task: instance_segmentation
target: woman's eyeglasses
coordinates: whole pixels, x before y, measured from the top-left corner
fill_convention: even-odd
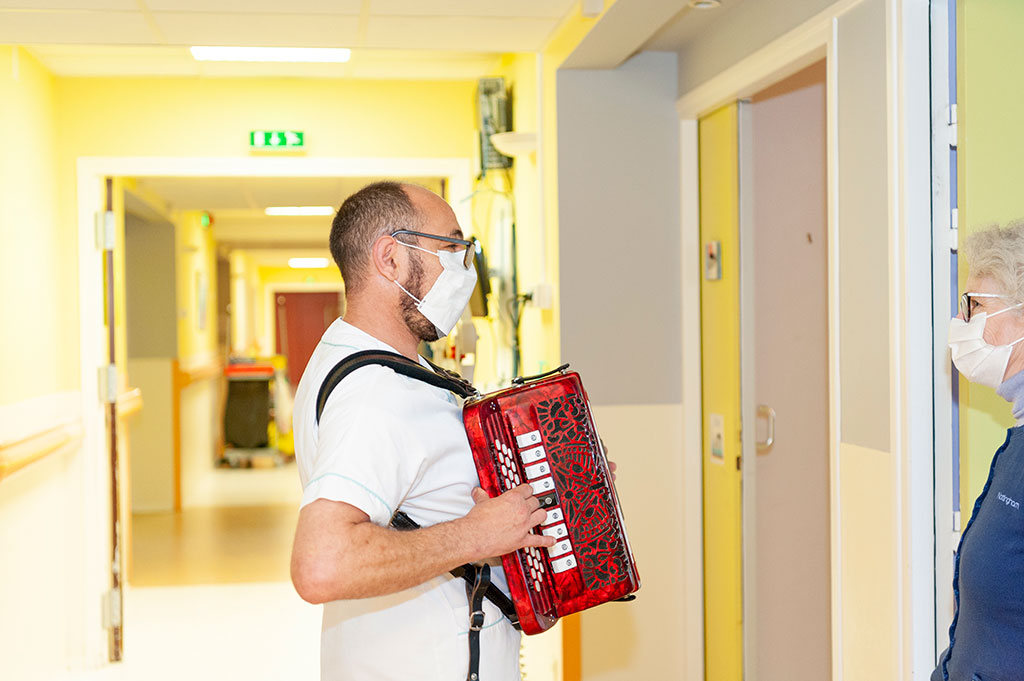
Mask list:
[[[971,300],[979,298],[1000,298],[1005,299],[1009,297],[1001,294],[965,292],[960,298],[959,305],[959,310],[965,322],[969,322],[971,318],[974,306]]]

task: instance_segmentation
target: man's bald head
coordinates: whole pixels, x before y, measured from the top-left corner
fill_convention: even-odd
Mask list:
[[[387,235],[398,229],[419,229],[421,222],[420,207],[433,204],[430,197],[444,203],[442,199],[424,188],[390,181],[384,181],[368,185],[346,199],[338,211],[333,221],[329,242],[331,253],[342,274],[348,293],[359,291],[370,271],[372,245],[380,236]]]

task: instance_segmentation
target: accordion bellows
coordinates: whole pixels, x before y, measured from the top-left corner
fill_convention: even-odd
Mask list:
[[[571,371],[466,401],[463,416],[482,488],[494,497],[524,482],[531,485],[548,517],[534,532],[555,537],[555,546],[548,548],[528,547],[501,557],[523,633],[534,634],[548,630],[559,618],[631,594],[640,587],[639,578],[626,533],[619,502],[579,375]]]

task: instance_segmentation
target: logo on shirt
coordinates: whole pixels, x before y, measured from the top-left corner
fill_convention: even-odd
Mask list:
[[[1002,502],[1006,505],[1018,510],[1020,509],[1020,502],[1016,501],[1002,493],[998,493],[997,499]]]

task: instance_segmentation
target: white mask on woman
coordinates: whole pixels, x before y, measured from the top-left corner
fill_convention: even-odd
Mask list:
[[[443,269],[438,278],[421,300],[396,281],[394,283],[416,302],[418,311],[436,327],[440,338],[451,332],[469,301],[477,281],[477,275],[475,267],[466,268],[464,264],[464,252],[432,251],[410,244],[399,242],[406,246],[438,256]]]
[[[951,319],[948,340],[954,364],[960,373],[970,382],[995,388],[1001,384],[1009,361],[1013,346],[1022,341],[1024,337],[1006,345],[992,345],[983,339],[983,335],[987,319],[1024,305],[1020,304],[997,311],[991,315],[981,312],[972,315],[969,323],[958,317]]]

